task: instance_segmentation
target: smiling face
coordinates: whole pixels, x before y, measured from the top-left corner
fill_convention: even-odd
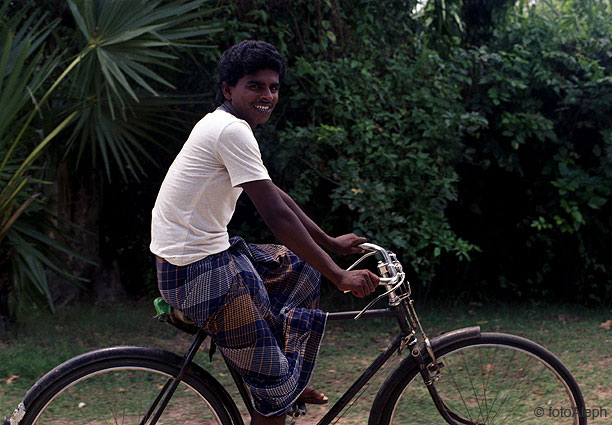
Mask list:
[[[252,74],[248,74],[239,79],[235,86],[231,86],[225,82],[222,83],[222,88],[223,94],[226,100],[225,105],[230,111],[234,115],[238,118],[243,119],[253,128],[260,124],[264,124],[269,118],[278,100],[280,84],[279,79],[279,75],[276,71],[265,69]]]

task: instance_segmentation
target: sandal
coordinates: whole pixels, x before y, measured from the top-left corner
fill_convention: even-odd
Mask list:
[[[317,391],[311,387],[306,387],[300,396],[298,397],[297,402],[300,402],[308,404],[326,404],[329,400],[324,394]]]

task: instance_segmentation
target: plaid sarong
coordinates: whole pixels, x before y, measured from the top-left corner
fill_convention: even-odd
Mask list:
[[[157,261],[158,283],[162,297],[172,306],[181,311],[209,333],[226,359],[241,375],[250,391],[256,410],[266,416],[285,414],[308,384],[310,380],[326,323],[327,313],[317,309],[320,291],[320,274],[284,246],[247,244],[240,238],[231,238],[231,246],[228,250],[185,266],[175,266],[163,261]]]

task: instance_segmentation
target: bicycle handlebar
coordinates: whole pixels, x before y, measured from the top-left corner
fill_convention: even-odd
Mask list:
[[[371,243],[364,243],[357,246],[368,252],[367,252],[348,268],[347,271],[352,269],[365,259],[378,253],[382,256],[384,261],[378,267],[379,274],[383,274],[383,270],[389,277],[379,276],[379,283],[381,283],[387,288],[386,292],[378,297],[364,308],[361,313],[356,316],[355,319],[359,318],[364,311],[384,296],[392,294],[392,298],[395,298],[394,292],[397,287],[401,286],[404,281],[405,275],[402,270],[402,266],[397,260],[394,254],[375,244]],[[344,291],[345,294],[351,291]]]
[[[367,243],[360,244],[359,247],[365,250],[376,253],[376,252],[381,254],[386,262],[391,262],[391,259],[388,251],[385,249],[375,244],[365,242]]]

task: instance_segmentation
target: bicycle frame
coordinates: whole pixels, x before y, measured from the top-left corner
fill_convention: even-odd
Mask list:
[[[327,425],[340,413],[353,398],[369,381],[387,361],[400,347],[405,337],[402,333],[398,333],[385,349],[368,367],[341,397],[329,410],[318,423],[318,425]],[[382,317],[398,317],[398,312],[394,309],[380,309],[378,310],[371,310],[366,312],[361,315],[363,319]],[[354,318],[359,312],[351,312],[328,313],[328,320],[345,320]]]
[[[400,331],[391,341],[380,355],[379,354],[320,420],[316,425],[329,425],[390,358],[393,354],[405,346],[410,346],[411,356],[415,361],[426,386],[433,401],[442,418],[450,425],[474,424],[456,414],[446,406],[439,396],[434,386],[437,376],[430,376],[430,371],[439,372],[439,365],[432,366],[431,359],[427,360],[422,354],[423,350],[416,346],[415,332],[411,330],[408,332]],[[356,311],[336,312],[328,313],[328,320],[333,321],[354,319],[358,314],[363,319],[378,318],[387,318],[394,317],[401,323],[402,314],[400,308],[379,309],[362,312]],[[455,330],[434,339],[432,347],[442,347],[466,339],[477,337],[480,333],[480,327],[472,327]],[[254,411],[249,394],[239,374],[226,362],[235,383],[250,414]],[[427,351],[434,350],[430,346]]]
[[[404,284],[404,276],[401,266],[393,254],[373,244],[362,244],[363,248],[370,251],[353,264],[349,270],[365,258],[378,252],[383,255],[384,262],[379,262],[378,270],[382,276],[381,282],[387,288],[386,292],[377,298],[360,311],[330,312],[327,316],[327,320],[332,321],[353,319],[388,318],[395,317],[398,321],[400,331],[385,348],[319,421],[317,425],[329,425],[397,350],[408,347],[429,392],[441,416],[451,425],[471,424],[448,409],[438,395],[434,385],[439,375],[441,364],[437,362],[432,345],[422,329],[410,298],[410,288],[408,283]],[[152,416],[151,425],[156,423],[173,394],[187,368],[207,335],[204,331],[199,330],[191,346],[185,354],[183,363],[177,377],[170,378],[141,422],[142,425]],[[254,411],[249,392],[241,377],[226,360],[227,366],[250,415]],[[467,338],[479,333],[479,328],[469,328],[450,333],[446,339],[454,341],[459,338]],[[385,295],[389,295],[389,308],[368,310],[375,302]],[[417,326],[422,340],[417,339]]]
[[[399,348],[407,335],[399,333],[382,352],[332,407],[317,425],[326,425],[330,423]],[[156,424],[164,409],[170,400],[179,384],[185,372],[207,335],[204,331],[200,330],[184,356],[184,360],[178,375],[168,380],[139,424],[144,425],[151,418],[151,425]],[[240,376],[230,364],[226,361],[227,366],[246,406],[250,414],[253,412],[253,406],[249,397],[249,393]],[[399,317],[396,309],[386,308],[367,311],[362,313],[361,317],[365,319],[372,318],[378,318]],[[333,321],[354,319],[360,312],[356,311],[328,313],[328,320]]]

